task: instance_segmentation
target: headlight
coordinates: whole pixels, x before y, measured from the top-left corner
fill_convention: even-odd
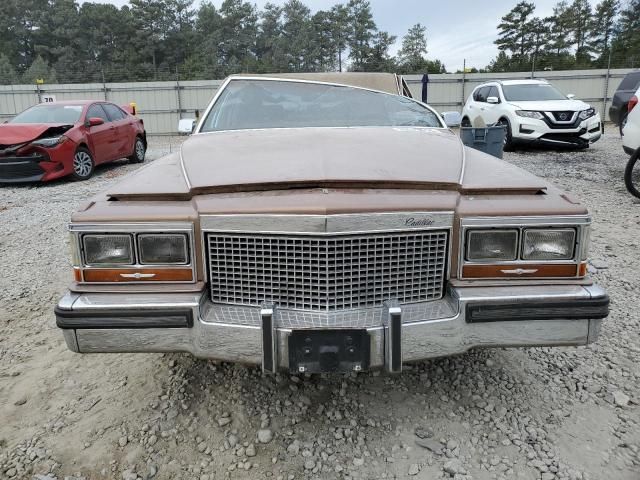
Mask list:
[[[472,230],[468,232],[467,247],[467,260],[475,261],[494,260],[508,261],[517,259],[518,241],[518,230]]]
[[[31,142],[32,145],[40,146],[49,148],[65,142],[68,138],[62,134],[58,136],[38,139]]]
[[[579,117],[581,120],[585,120],[595,115],[595,109],[593,108],[589,108],[589,109],[581,111],[579,114]]]
[[[515,113],[519,116],[527,118],[529,118],[541,120],[544,118],[542,114],[542,113],[535,111],[517,110]]]
[[[522,258],[525,260],[568,260],[572,259],[574,255],[575,237],[576,233],[574,229],[526,229],[524,232]]]
[[[182,234],[141,234],[138,236],[139,258],[141,264],[151,265],[168,264],[188,264],[188,259],[186,235]]]
[[[104,234],[96,235],[92,234],[83,236],[84,257],[86,265],[129,265],[133,264],[133,258],[132,239],[130,235],[122,234]]]

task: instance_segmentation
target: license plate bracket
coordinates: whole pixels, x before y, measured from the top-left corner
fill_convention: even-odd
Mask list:
[[[352,329],[329,329],[325,330],[293,330],[288,339],[289,365],[291,373],[321,373],[340,372],[363,371],[369,369],[370,349],[370,339],[366,330]]]

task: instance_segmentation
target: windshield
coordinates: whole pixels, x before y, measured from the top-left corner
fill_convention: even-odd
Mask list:
[[[262,80],[231,80],[205,119],[200,132],[245,129],[314,127],[391,126],[442,127],[437,115],[423,105],[402,96],[375,92],[351,87],[301,82]]]
[[[520,84],[516,85],[503,85],[503,91],[506,101],[538,101],[561,100],[567,100],[567,97],[564,95],[554,87],[548,84]]]
[[[83,109],[82,105],[37,105],[19,114],[9,121],[11,123],[30,123],[75,124],[79,119]]]

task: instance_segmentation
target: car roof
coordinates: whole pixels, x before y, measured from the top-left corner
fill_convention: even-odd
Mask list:
[[[66,100],[62,101],[49,102],[38,104],[39,105],[87,105],[95,103],[113,103],[108,101],[100,100]]]
[[[232,78],[237,77],[241,78],[252,77],[279,78],[287,80],[300,80],[339,84],[358,87],[395,94],[399,94],[399,80],[397,75],[392,73],[372,72],[323,72],[319,73],[282,73],[260,74],[243,74],[231,75]]]

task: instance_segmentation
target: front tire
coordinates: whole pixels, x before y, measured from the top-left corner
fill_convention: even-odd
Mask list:
[[[640,165],[638,161],[640,158],[640,147],[633,154],[630,158],[625,169],[624,179],[627,190],[633,195],[638,198],[640,198]]]
[[[143,163],[145,159],[146,151],[146,145],[143,139],[138,135],[134,143],[133,154],[129,158],[130,163]]]
[[[75,180],[79,180],[81,181],[89,179],[93,175],[95,168],[95,163],[90,151],[84,147],[79,147],[73,157],[73,171],[72,175]]]
[[[502,118],[496,123],[505,127],[506,132],[505,133],[505,137],[503,145],[503,150],[508,152],[509,151],[513,151],[514,147],[511,128],[510,122],[506,118]]]

